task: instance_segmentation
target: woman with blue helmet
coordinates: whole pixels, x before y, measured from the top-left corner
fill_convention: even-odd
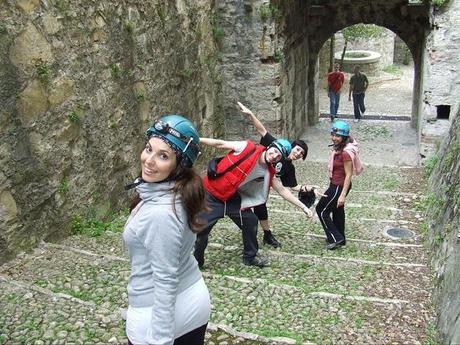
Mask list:
[[[198,214],[205,209],[205,192],[201,178],[192,167],[200,152],[198,132],[192,122],[180,115],[166,115],[155,121],[146,133],[146,143],[140,157],[141,175],[132,186],[136,187],[136,195],[131,208],[131,213],[123,231],[123,238],[129,253],[131,265],[131,273],[128,284],[128,307],[126,323],[126,331],[130,344],[204,344],[204,336],[210,313],[210,301],[209,294],[195,259],[191,254],[197,234],[202,224],[198,221]]]
[[[344,207],[345,203],[345,199],[351,189],[352,184],[351,179],[355,168],[354,164],[355,160],[359,158],[359,151],[357,142],[350,136],[350,127],[348,123],[340,120],[336,120],[332,123],[330,131],[333,149],[332,148],[328,166],[330,182],[328,189],[324,192],[325,196],[320,199],[316,207],[316,211],[327,238],[327,249],[332,250],[337,248],[346,244],[345,231],[345,212]]]

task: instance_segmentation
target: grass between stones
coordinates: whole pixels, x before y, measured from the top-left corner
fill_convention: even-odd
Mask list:
[[[426,321],[427,314],[419,315],[413,310],[411,305],[405,304],[398,305],[392,304],[362,302],[312,297],[302,291],[260,282],[246,283],[213,276],[207,278],[207,284],[213,292],[212,302],[214,307],[212,315],[213,322],[226,324],[268,336],[287,336],[298,341],[312,341],[318,344],[336,344],[340,343],[359,344],[373,343],[378,344],[399,343],[405,341],[411,343],[415,343],[421,339],[410,334],[417,334],[416,329],[418,324]],[[398,332],[385,332],[400,316]]]
[[[245,278],[251,280],[260,279],[278,285],[285,285],[297,288],[307,293],[316,292],[325,292],[356,296],[377,297],[391,299],[406,299],[422,301],[429,297],[429,289],[430,279],[427,268],[416,267],[408,269],[399,267],[370,265],[350,262],[327,260],[320,258],[297,259],[292,257],[283,257],[268,255],[270,259],[270,265],[262,269],[244,266],[241,262],[241,250],[223,250],[219,248],[208,248],[206,255],[205,271],[225,276]],[[404,297],[397,297],[403,288],[407,292]]]

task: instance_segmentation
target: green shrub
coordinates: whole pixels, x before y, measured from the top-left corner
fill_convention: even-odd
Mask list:
[[[379,26],[371,24],[364,24],[360,23],[355,25],[350,26],[342,30],[342,34],[347,41],[351,41],[355,40],[359,38],[372,38],[381,37],[383,34],[385,29]]]
[[[76,215],[73,219],[71,223],[71,230],[73,234],[78,234],[87,236],[92,237],[97,237],[103,234],[108,231],[115,232],[123,232],[123,227],[126,221],[128,214],[128,210],[123,210],[116,214],[111,216],[109,221],[105,221],[98,219],[93,216],[89,216],[85,217],[81,215]],[[93,212],[89,212],[90,215]]]
[[[402,73],[400,68],[398,66],[394,65],[388,65],[383,68],[383,71],[387,73],[398,75]]]
[[[426,177],[430,177],[436,166],[439,160],[439,156],[436,154],[435,154],[429,158],[429,159],[425,161],[424,166],[424,172]]]
[[[36,65],[36,70],[38,77],[43,83],[48,84],[50,80],[51,71],[51,67],[47,63],[42,61],[43,60],[40,60],[36,62],[35,67]]]
[[[64,178],[60,183],[57,190],[59,194],[63,195],[67,193],[69,189],[69,182],[68,178]]]
[[[280,14],[278,7],[271,5],[267,4],[263,4],[258,8],[258,12],[260,19],[263,23],[265,23],[269,20],[276,20],[279,18]]]
[[[277,49],[274,53],[274,54],[273,58],[275,62],[284,62],[284,53],[282,49]]]
[[[77,112],[75,110],[73,111],[72,112],[68,114],[69,121],[76,124],[81,122],[79,121],[81,121],[79,116]]]
[[[121,77],[121,71],[120,67],[116,64],[112,64],[110,67],[111,71],[111,74],[114,79],[117,79]]]

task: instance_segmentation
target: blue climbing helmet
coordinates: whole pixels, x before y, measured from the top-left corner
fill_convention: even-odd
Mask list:
[[[284,139],[277,139],[271,143],[268,147],[268,148],[273,147],[277,148],[281,153],[283,159],[288,159],[286,158],[290,155],[292,148],[291,144],[288,140]]]
[[[344,121],[339,120],[335,120],[332,124],[331,129],[331,134],[336,134],[340,136],[347,137],[349,136],[350,128],[349,124]]]
[[[148,139],[152,136],[156,136],[166,141],[174,150],[181,164],[185,167],[192,167],[200,153],[199,140],[199,135],[194,125],[191,121],[180,115],[172,114],[174,115],[166,115],[154,121],[152,125],[146,132],[146,138]]]

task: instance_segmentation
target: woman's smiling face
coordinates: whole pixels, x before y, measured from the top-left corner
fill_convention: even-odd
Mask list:
[[[337,134],[332,132],[331,135],[331,139],[334,145],[338,145],[339,144],[343,141],[343,137]]]
[[[177,165],[177,158],[175,152],[162,140],[156,137],[151,137],[147,142],[144,149],[141,154],[141,165],[142,179],[147,182],[159,182],[164,180],[170,176],[170,175],[175,169]]]

